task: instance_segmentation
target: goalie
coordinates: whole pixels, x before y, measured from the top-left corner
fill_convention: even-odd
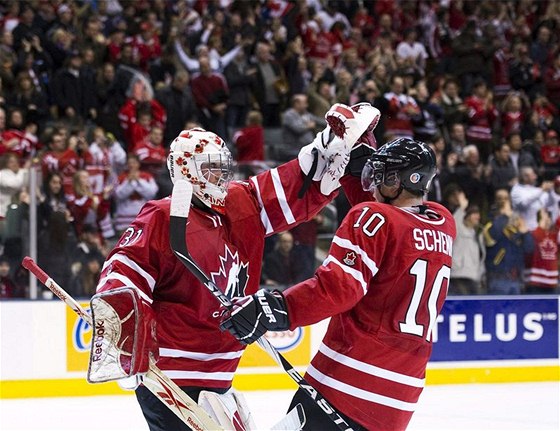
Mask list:
[[[224,428],[247,429],[255,428],[241,397],[230,386],[245,346],[228,333],[220,331],[221,305],[176,258],[169,244],[170,198],[146,203],[130,227],[126,230],[104,264],[92,306],[94,321],[94,336],[88,377],[92,381],[105,381],[145,373],[150,356],[158,359],[157,366],[191,397],[205,407]],[[330,126],[317,135],[314,141],[301,150],[297,159],[244,181],[232,181],[232,159],[224,141],[214,133],[197,128],[183,131],[171,144],[168,164],[171,180],[185,179],[193,185],[193,198],[188,221],[186,241],[194,259],[212,277],[212,281],[231,298],[255,293],[259,287],[265,237],[290,229],[314,216],[335,197],[342,176],[350,170],[360,170],[375,143],[372,132],[379,119],[379,111],[368,104],[360,104],[353,107],[337,104],[325,115]],[[136,388],[137,399],[151,431],[189,429],[149,391],[141,385]],[[351,201],[362,193],[358,179],[352,178],[347,181],[347,195]],[[226,417],[216,418],[224,411]],[[103,351],[103,339],[107,345]]]

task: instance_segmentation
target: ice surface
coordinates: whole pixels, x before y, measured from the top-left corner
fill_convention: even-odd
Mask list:
[[[418,408],[409,426],[408,431],[431,430],[474,430],[478,431],[503,430],[560,430],[560,382],[555,382],[537,383],[427,386],[419,402]],[[15,400],[0,399],[0,431],[24,430],[95,430],[144,431],[148,430],[134,396],[96,396],[94,397],[21,399]],[[288,407],[293,391],[246,391],[245,395],[259,429],[267,429],[280,419]]]

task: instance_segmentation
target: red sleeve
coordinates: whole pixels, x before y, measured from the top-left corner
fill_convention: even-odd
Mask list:
[[[378,270],[378,264],[382,258],[389,235],[389,230],[385,216],[376,203],[365,203],[352,208],[335,234],[327,257],[321,266],[315,271],[315,276],[284,291],[284,296],[286,300],[291,329],[301,326],[306,326],[350,309],[366,294],[370,280],[374,277]]]
[[[356,177],[349,175],[344,175],[340,181],[345,194],[351,206],[353,206],[363,202],[376,201],[372,193],[364,191],[361,184],[361,180]]]
[[[291,229],[300,223],[311,219],[339,193],[336,191],[327,196],[323,195],[320,191],[320,182],[313,182],[303,197],[298,199],[299,192],[303,184],[304,177],[299,166],[298,160],[294,160],[262,173],[250,179],[251,192],[258,201],[261,212],[261,219],[267,235]]]
[[[153,292],[159,272],[159,268],[164,266],[161,260],[166,258],[170,259],[170,256],[165,256],[164,250],[169,249],[168,245],[161,243],[168,240],[168,217],[162,209],[153,203],[149,202],[143,208],[129,228],[124,232],[117,245],[110,254],[103,267],[97,289],[99,292],[126,286],[136,288],[143,299],[150,303],[153,299]]]

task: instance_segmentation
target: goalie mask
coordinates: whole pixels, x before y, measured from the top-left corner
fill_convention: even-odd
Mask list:
[[[220,137],[213,133],[200,128],[195,128],[188,130],[184,130],[171,143],[167,164],[172,182],[182,178],[188,181],[193,185],[193,193],[199,200],[212,209],[221,213],[225,213],[225,200],[229,183],[233,177],[232,162],[232,157],[225,143]]]

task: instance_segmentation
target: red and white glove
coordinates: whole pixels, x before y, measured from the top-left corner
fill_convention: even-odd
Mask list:
[[[380,114],[379,110],[368,103],[360,103],[351,107],[339,103],[332,106],[326,114],[325,118],[329,126],[317,134],[313,142],[301,149],[298,158],[301,169],[307,175],[310,170],[314,160],[313,150],[317,149],[319,158],[317,168],[312,180],[321,181],[320,189],[323,194],[328,195],[340,186],[339,180],[345,174],[346,168],[350,160],[350,154],[353,148],[357,145],[365,144],[369,146],[375,146],[375,139],[372,133],[379,120]]]

